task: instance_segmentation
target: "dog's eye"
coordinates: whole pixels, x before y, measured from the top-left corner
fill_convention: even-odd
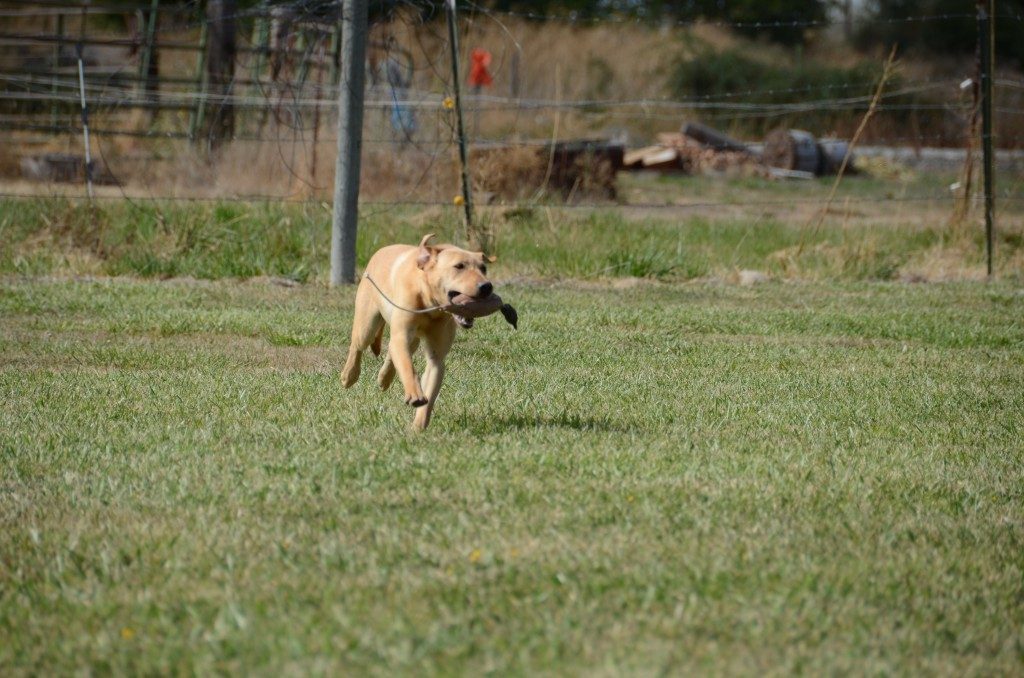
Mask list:
[[[481,267],[480,268],[482,273],[486,275],[487,273],[487,269],[486,265],[481,265]]]
[[[455,268],[459,270],[463,270],[465,268],[465,264],[463,263],[457,263],[455,266]]]

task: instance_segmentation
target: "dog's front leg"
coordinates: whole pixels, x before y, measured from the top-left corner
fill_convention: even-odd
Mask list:
[[[416,342],[415,329],[410,323],[394,322],[392,328],[389,343],[389,355],[405,391],[404,403],[417,407],[421,407],[427,403],[415,374],[412,362],[412,353]]]
[[[445,373],[445,359],[453,343],[456,329],[454,322],[447,322],[440,327],[435,329],[425,337],[425,347],[427,361],[422,380],[422,388],[427,398],[427,404],[416,411],[413,423],[414,428],[421,430],[425,429],[429,424]]]

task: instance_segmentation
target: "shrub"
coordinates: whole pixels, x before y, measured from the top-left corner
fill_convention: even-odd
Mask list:
[[[717,123],[718,127],[727,127],[738,133],[761,135],[778,126],[806,128],[818,134],[837,132],[848,134],[850,125],[856,125],[858,117],[850,112],[861,110],[855,105],[829,108],[808,106],[808,110],[799,110],[783,115],[751,117],[748,112],[731,109],[728,104],[737,102],[769,105],[807,103],[822,100],[837,100],[867,95],[874,90],[881,71],[881,64],[863,63],[848,68],[829,66],[809,61],[799,61],[792,65],[753,60],[736,48],[717,52],[709,49],[690,59],[678,61],[670,77],[669,86],[672,94],[680,100],[702,99],[712,103],[721,102],[721,107],[713,105],[701,109],[701,114],[719,120],[732,118],[729,124]],[[940,123],[941,111],[919,113],[918,124],[922,127]],[[902,123],[909,113],[906,109],[894,107],[882,117],[894,123]],[[920,94],[886,99],[889,104],[919,102]],[[898,75],[888,81],[887,92],[898,90],[902,86]],[[933,113],[937,117],[934,121],[923,118]],[[876,123],[876,130],[885,127]]]
[[[903,50],[917,50],[925,53],[946,55],[955,54],[966,56],[973,55],[976,50],[978,35],[974,4],[955,0],[875,0],[866,7],[865,20],[856,37],[857,41],[862,47],[898,45]],[[995,47],[997,59],[1024,67],[1024,23],[1019,19],[1024,12],[1024,0],[1000,0],[996,5]],[[909,17],[941,17],[945,18],[925,21],[904,21]]]

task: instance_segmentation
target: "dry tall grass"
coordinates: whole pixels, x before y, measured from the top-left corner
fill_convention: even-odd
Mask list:
[[[483,94],[533,101],[598,101],[666,98],[673,65],[706,49],[741,49],[752,58],[768,62],[792,62],[798,55],[781,47],[751,42],[714,26],[662,27],[613,22],[582,27],[554,21],[544,24],[469,12],[461,42],[463,64],[469,62],[469,51],[480,46],[493,52],[494,85]],[[281,100],[282,120],[261,121],[259,112],[243,111],[237,125],[240,137],[260,134],[262,141],[236,140],[212,154],[185,141],[94,135],[93,155],[105,163],[130,193],[175,196],[222,196],[252,195],[328,199],[333,178],[335,120],[329,109],[321,111],[315,136],[309,110],[299,117]],[[367,109],[364,136],[363,191],[367,200],[446,200],[455,195],[458,184],[450,111],[427,108],[417,110],[417,131],[411,144],[392,131],[388,110]],[[698,112],[595,105],[559,111],[542,105],[494,109],[494,103],[467,97],[467,116],[471,136],[503,141],[544,140],[627,134],[639,143],[658,132],[675,131],[683,120],[699,117]],[[450,76],[447,38],[442,21],[422,25],[405,16],[372,27],[371,44],[379,45],[391,40],[411,52],[415,68],[411,90],[440,100]],[[534,151],[527,149],[498,161],[484,152],[474,154],[476,188],[518,199],[536,194],[539,189]],[[81,139],[74,136],[11,135],[7,144],[0,145],[0,177],[17,177],[20,156],[51,151],[80,153]],[[142,132],[180,132],[188,128],[188,111],[165,111],[153,121],[146,113],[98,109],[93,116],[94,127]],[[813,42],[802,58],[848,66],[866,57],[825,37]],[[160,54],[161,73],[176,78],[196,78],[197,59],[194,53],[166,49]],[[926,63],[904,59],[904,67],[913,79],[950,78],[962,64],[947,59]],[[1001,141],[1013,145],[1023,119],[1005,111],[999,122]],[[160,37],[181,42],[198,41],[198,30],[166,27]],[[244,53],[238,67],[239,78],[249,78],[254,64]],[[263,92],[240,84],[236,93],[256,97]],[[18,29],[48,31],[52,26],[38,22]],[[315,96],[316,77],[310,76],[304,96]],[[1001,101],[1005,109],[1021,103],[1019,96]],[[61,118],[62,124],[78,124],[73,111]],[[251,40],[251,28],[242,27],[242,42]],[[914,139],[914,128],[894,135]],[[167,85],[165,89],[189,90],[190,85]],[[950,102],[964,94],[950,91]]]

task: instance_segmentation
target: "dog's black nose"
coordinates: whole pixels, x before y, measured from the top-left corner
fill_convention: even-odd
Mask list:
[[[478,283],[478,297],[485,298],[490,296],[493,291],[493,284],[490,282]]]

